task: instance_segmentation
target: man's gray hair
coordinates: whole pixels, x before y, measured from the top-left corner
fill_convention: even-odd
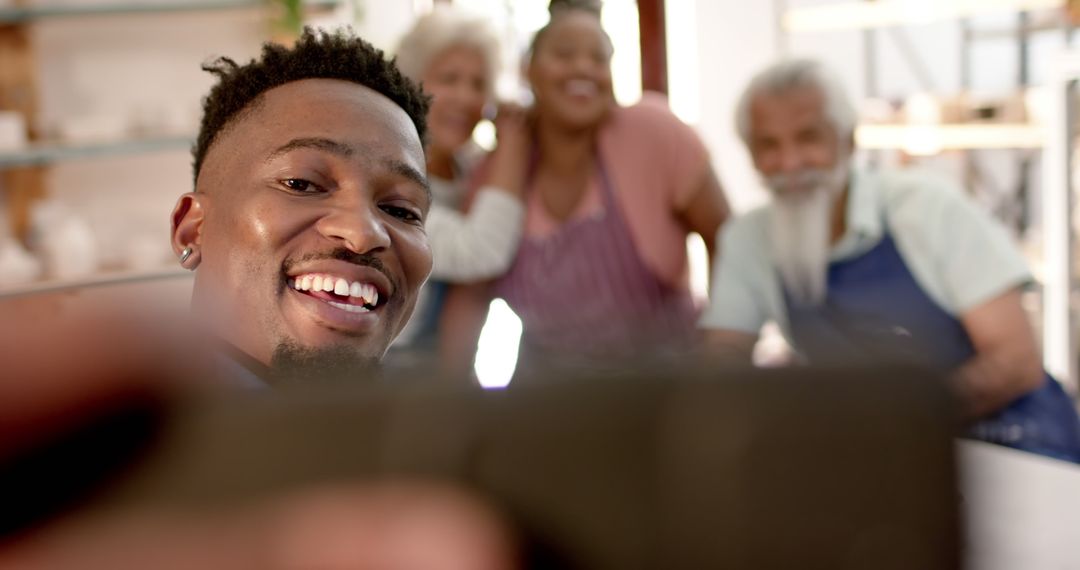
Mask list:
[[[396,64],[403,74],[419,83],[433,62],[448,49],[461,46],[477,49],[483,56],[487,65],[489,89],[493,89],[500,65],[500,42],[497,34],[487,18],[450,5],[437,3],[432,11],[418,18],[408,33],[401,39],[396,54]]]
[[[818,89],[824,95],[827,116],[840,138],[849,137],[854,131],[857,121],[857,113],[842,83],[834,73],[819,62],[811,59],[796,58],[783,60],[769,66],[754,77],[742,94],[736,109],[736,128],[744,143],[750,145],[751,127],[751,107],[754,100],[761,95],[781,95],[797,88],[810,87]]]

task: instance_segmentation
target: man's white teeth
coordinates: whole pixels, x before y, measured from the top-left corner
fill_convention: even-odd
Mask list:
[[[328,304],[351,313],[363,313],[371,311],[366,306],[360,305],[353,305],[345,303],[341,303],[332,301],[328,301]]]
[[[358,282],[350,282],[343,278],[326,275],[309,275],[298,276],[293,279],[292,287],[298,291],[331,292],[342,297],[353,297],[362,300],[364,305],[377,306],[379,298],[378,291],[375,285]]]

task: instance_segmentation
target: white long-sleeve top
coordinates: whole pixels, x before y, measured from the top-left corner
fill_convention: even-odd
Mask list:
[[[524,216],[524,206],[520,200],[492,187],[482,187],[468,213],[463,214],[445,205],[433,204],[426,222],[426,228],[433,255],[433,266],[430,279],[450,282],[469,282],[480,281],[496,277],[506,272],[512,262],[522,235]]]

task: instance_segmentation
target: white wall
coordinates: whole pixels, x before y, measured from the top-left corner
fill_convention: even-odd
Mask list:
[[[410,0],[363,0],[359,15],[361,20],[356,24],[356,29],[359,34],[377,47],[389,52],[393,50],[400,39],[412,24],[416,14],[428,7],[430,0],[426,2]]]
[[[734,130],[733,110],[739,93],[754,72],[775,58],[775,39],[772,8],[769,2],[747,2],[739,0],[668,0],[667,32],[672,70],[669,86],[672,104],[676,113],[696,126],[712,153],[715,168],[736,211],[742,211],[762,202],[764,195],[744,149]],[[688,60],[692,60],[690,67],[683,64]],[[695,43],[697,47],[696,54],[691,50]]]

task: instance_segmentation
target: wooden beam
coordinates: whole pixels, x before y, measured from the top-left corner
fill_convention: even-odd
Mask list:
[[[42,167],[26,167],[8,170],[2,173],[2,185],[5,190],[9,221],[13,235],[24,242],[29,235],[30,225],[30,214],[33,204],[46,196],[46,169]]]
[[[642,74],[642,89],[668,94],[665,16],[665,0],[637,0],[639,17],[639,26]]]
[[[29,27],[17,25],[0,25],[0,110],[15,111],[22,115],[29,129],[28,136],[30,140],[38,139],[38,134],[35,129],[37,112],[37,81]],[[0,186],[4,189],[10,224],[16,237],[26,239],[29,227],[29,216],[31,204],[45,195],[45,169],[38,167],[0,170]]]

